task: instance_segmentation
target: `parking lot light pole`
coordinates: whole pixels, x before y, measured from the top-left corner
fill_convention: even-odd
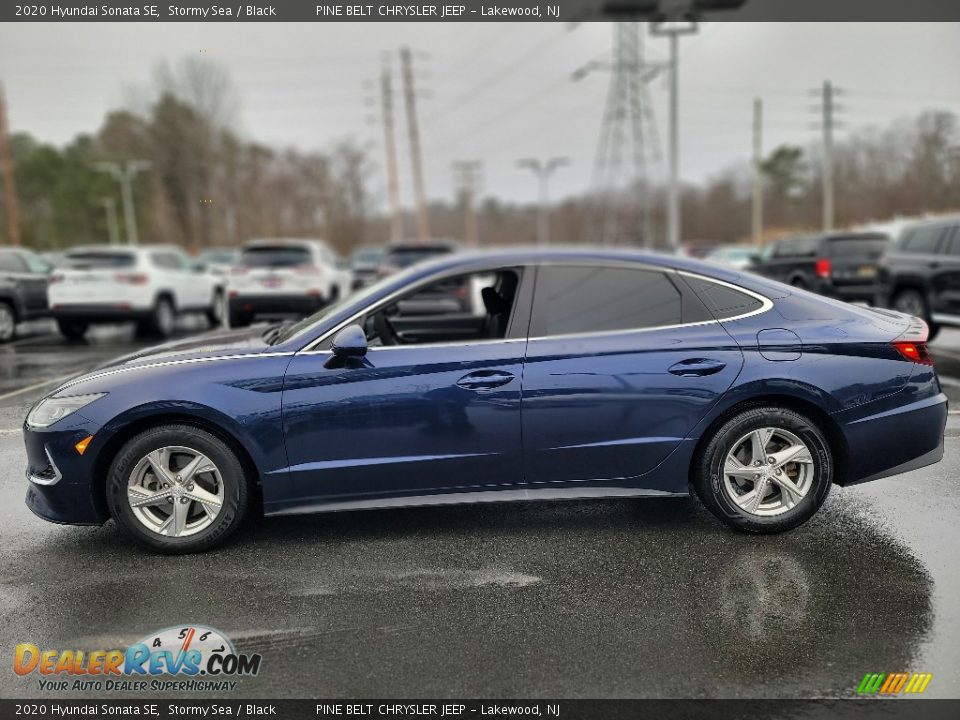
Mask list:
[[[550,241],[549,206],[549,178],[557,169],[570,163],[569,157],[552,157],[544,161],[533,158],[526,158],[517,161],[517,166],[531,170],[538,177],[539,191],[537,226],[537,244],[542,245],[548,245]]]
[[[697,33],[698,22],[681,22],[653,22],[650,26],[653,36],[666,36],[669,40],[670,57],[668,64],[670,69],[669,84],[669,175],[667,213],[668,231],[668,248],[674,252],[679,248],[681,235],[679,189],[679,163],[678,96],[679,74],[678,62],[679,36]]]
[[[148,161],[138,160],[130,160],[124,165],[117,162],[99,162],[94,164],[98,170],[109,173],[112,177],[120,183],[126,230],[127,244],[133,246],[139,245],[132,188],[132,182],[137,174],[148,169],[151,165]]]

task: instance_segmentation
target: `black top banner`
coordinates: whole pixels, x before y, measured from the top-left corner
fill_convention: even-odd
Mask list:
[[[109,22],[113,21],[162,22],[394,22],[398,21],[471,22],[483,21],[562,22],[628,20],[845,21],[921,21],[960,20],[960,2],[953,0],[542,0],[450,0],[446,2],[389,2],[318,0],[224,0],[220,2],[205,0],[145,0],[56,0],[44,2],[12,2],[5,0],[0,5],[0,22]]]

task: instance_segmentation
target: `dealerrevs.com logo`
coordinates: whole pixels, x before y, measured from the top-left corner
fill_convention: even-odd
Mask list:
[[[15,647],[13,669],[17,675],[26,676],[37,673],[40,690],[135,691],[215,691],[234,690],[238,682],[233,678],[258,675],[261,663],[261,654],[238,654],[230,639],[218,630],[200,625],[186,625],[166,628],[122,649],[97,650],[43,649],[32,643],[21,643]]]

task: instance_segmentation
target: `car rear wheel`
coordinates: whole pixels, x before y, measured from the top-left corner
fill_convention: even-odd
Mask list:
[[[151,312],[148,320],[143,324],[142,329],[147,333],[163,338],[169,337],[174,332],[176,321],[176,313],[173,304],[169,298],[165,297],[160,297],[156,302]]]
[[[83,339],[89,328],[89,323],[79,320],[59,319],[57,323],[59,331],[66,339],[73,341],[78,341]]]
[[[206,316],[209,323],[212,327],[218,327],[223,323],[224,309],[224,300],[222,291],[216,290],[213,295],[210,307],[206,311]]]
[[[111,515],[120,529],[137,543],[160,553],[179,554],[205,550],[226,540],[239,526],[248,507],[249,497],[248,479],[236,454],[218,438],[205,430],[186,425],[165,425],[147,431],[126,442],[113,461],[107,481],[107,500]]]
[[[834,462],[829,444],[823,433],[811,419],[792,410],[775,406],[747,409],[727,421],[711,435],[695,465],[692,480],[694,488],[705,506],[718,518],[735,529],[757,533],[777,533],[797,527],[812,517],[825,500],[833,480]]]
[[[5,343],[11,341],[15,335],[16,325],[16,316],[13,308],[8,302],[0,302],[0,343]]]

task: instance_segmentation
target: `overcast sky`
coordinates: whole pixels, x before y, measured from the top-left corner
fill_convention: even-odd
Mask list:
[[[201,53],[223,64],[231,72],[242,106],[238,129],[247,137],[274,145],[319,150],[346,136],[369,145],[375,160],[374,190],[383,196],[381,129],[365,121],[375,108],[367,107],[364,81],[377,79],[382,53],[407,44],[422,52],[417,62],[423,88],[431,93],[420,104],[428,194],[452,198],[452,160],[481,158],[485,164],[484,193],[524,202],[536,197],[533,176],[515,167],[517,157],[564,155],[573,163],[556,174],[552,191],[556,198],[588,189],[609,75],[599,71],[574,84],[569,74],[588,61],[609,59],[613,29],[606,23],[586,23],[573,28],[561,23],[391,24],[194,24],[44,23],[0,26],[0,77],[7,89],[11,127],[50,142],[63,144],[80,132],[95,132],[107,111],[125,104],[131,86],[147,84],[156,63]],[[764,147],[787,142],[805,145],[817,139],[809,90],[828,78],[849,92],[843,99],[847,127],[883,123],[933,107],[960,112],[960,25],[893,23],[712,23],[701,27],[700,34],[681,40],[681,168],[684,179],[698,181],[749,155],[752,100],[757,95],[765,100]],[[667,137],[666,83],[661,78],[650,85],[660,136]],[[404,199],[411,201],[408,153],[401,111],[400,146]],[[665,58],[665,40],[646,40],[648,58]]]

